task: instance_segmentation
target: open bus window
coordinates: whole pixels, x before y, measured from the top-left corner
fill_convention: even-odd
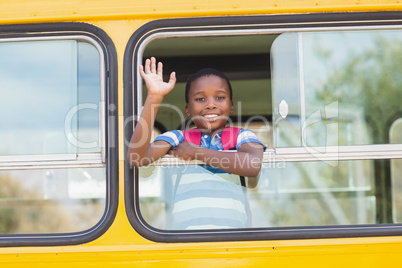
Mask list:
[[[165,79],[174,70],[177,74],[177,83],[175,89],[165,97],[164,102],[158,113],[156,120],[168,130],[183,129],[190,127],[184,111],[185,105],[184,90],[187,79],[195,72],[203,68],[212,67],[224,72],[230,80],[233,90],[234,113],[229,120],[230,125],[251,129],[256,133],[260,140],[272,148],[272,127],[269,71],[269,47],[275,36],[263,35],[265,36],[248,36],[202,37],[157,39],[150,43],[144,51],[143,59],[153,56],[159,61],[163,62]],[[219,188],[226,186],[244,201],[246,195],[238,182],[225,184],[226,181],[238,181],[239,177],[235,175],[217,175],[197,165],[176,165],[143,167],[139,169],[139,197],[141,213],[148,223],[155,227],[162,229],[175,230],[185,229],[185,221],[192,217],[184,211],[192,212],[196,211],[200,212],[197,219],[201,222],[188,228],[200,229],[224,227],[246,226],[241,214],[245,212],[244,208],[233,208],[241,220],[237,222],[231,217],[229,222],[223,223],[223,219],[215,219],[215,225],[208,226],[202,223],[202,218],[206,216],[199,203],[193,203],[193,209],[177,208],[185,203],[177,200],[183,197],[183,185],[202,177],[208,177],[211,184]],[[209,187],[197,181],[200,191],[204,191]],[[145,85],[142,92],[144,101],[146,96]],[[246,46],[249,41],[255,45],[251,47]],[[185,199],[190,203],[195,201]]]
[[[99,222],[105,211],[106,189],[106,165],[104,159],[104,136],[102,128],[104,117],[102,113],[104,86],[102,81],[105,75],[101,72],[104,64],[103,53],[96,42],[85,36],[69,37],[0,39],[0,103],[2,110],[0,117],[0,185],[0,234],[33,234],[78,232],[89,229]]]
[[[304,226],[338,226],[400,223],[401,219],[398,198],[401,187],[399,181],[398,154],[393,153],[401,148],[399,124],[396,120],[401,117],[402,111],[399,101],[402,96],[402,83],[399,78],[402,71],[402,30],[380,30],[295,32],[270,34],[267,29],[267,34],[216,36],[206,34],[192,37],[156,38],[148,43],[142,52],[142,59],[153,56],[164,63],[165,81],[172,70],[178,73],[178,85],[165,99],[157,118],[167,130],[188,128],[184,110],[184,87],[186,79],[195,71],[203,67],[214,67],[224,72],[230,78],[233,88],[235,114],[229,119],[236,126],[252,129],[267,147],[257,187],[246,191],[251,213],[251,228],[268,228]],[[176,162],[167,157],[153,166],[140,168],[138,178],[139,208],[144,220],[153,227],[163,230],[174,230],[181,229],[174,224],[174,211],[177,181],[188,168],[194,169],[195,163]],[[146,92],[144,87],[141,95],[145,98]]]

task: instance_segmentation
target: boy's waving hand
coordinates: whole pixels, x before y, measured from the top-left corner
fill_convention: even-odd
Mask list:
[[[166,96],[169,92],[173,90],[176,82],[176,77],[175,72],[171,72],[170,78],[168,82],[163,82],[163,66],[161,62],[156,65],[156,60],[153,56],[151,59],[146,59],[145,63],[145,67],[141,65],[139,71],[141,76],[145,82],[149,95],[155,95]]]

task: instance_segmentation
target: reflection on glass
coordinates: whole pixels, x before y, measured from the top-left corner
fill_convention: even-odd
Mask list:
[[[375,206],[373,161],[359,161],[339,161],[335,163],[321,162],[298,162],[264,163],[259,186],[250,195],[250,202],[253,212],[255,227],[264,227],[335,225],[364,224],[375,223],[375,216],[376,210]]]
[[[0,171],[0,234],[24,234],[77,232],[92,228],[101,218],[105,209],[106,187],[105,168],[72,168],[66,169],[28,170]]]
[[[79,153],[92,152],[101,152],[100,137],[100,116],[101,96],[100,83],[101,79],[100,74],[100,62],[99,51],[91,44],[83,42],[78,42],[78,100],[77,102],[80,108],[76,116],[77,130],[72,132],[77,133],[76,141],[78,142],[77,149]]]
[[[377,205],[383,203],[391,204],[390,196],[382,195],[375,196],[380,191],[374,186],[377,180],[390,180],[389,177],[375,178],[375,170],[378,166],[375,161],[388,161],[386,160],[351,160],[328,164],[324,162],[290,162],[264,163],[258,186],[253,189],[240,188],[239,194],[243,201],[248,203],[250,210],[247,215],[251,227],[321,226],[326,225],[343,225],[385,223],[392,222],[379,222],[377,218],[383,208]],[[175,226],[175,204],[181,197],[177,194],[178,180],[182,183],[187,181],[189,186],[196,180],[203,181],[207,184],[212,180],[207,172],[203,172],[194,165],[177,165],[173,166],[146,167],[140,169],[139,188],[141,213],[144,218],[151,226],[161,229],[187,229],[179,225]],[[205,193],[190,191],[194,204],[189,202],[185,205],[201,208],[207,208],[204,217],[215,217],[214,212],[215,207],[219,207],[223,202],[209,203],[197,195],[226,197],[224,191],[215,194],[217,187],[213,187]],[[189,218],[199,217],[189,212],[179,216]],[[235,188],[240,184],[234,180],[227,183]],[[234,213],[228,216],[221,213],[219,217],[234,217],[239,214]],[[217,229],[217,226],[206,226],[206,229]],[[249,226],[245,225],[241,228]]]
[[[4,142],[0,143],[0,155],[42,154],[65,153],[75,153],[83,151],[99,152],[99,113],[100,91],[100,61],[99,54],[96,48],[90,44],[73,40],[60,40],[56,41],[8,42],[0,43],[0,105],[3,111],[0,115],[0,139]],[[92,144],[89,149],[86,145]]]
[[[391,124],[402,112],[400,101],[402,97],[402,80],[400,79],[402,71],[402,30],[373,30],[371,31],[349,31],[290,33],[286,33],[278,37],[274,42],[271,53],[272,61],[272,81],[274,101],[274,112],[277,146],[326,146],[349,145],[384,144],[392,143],[388,135]],[[278,105],[284,99],[289,105],[290,114],[288,118],[280,118],[278,111]],[[291,119],[297,120],[295,127],[303,135],[293,135],[294,130],[288,129]]]

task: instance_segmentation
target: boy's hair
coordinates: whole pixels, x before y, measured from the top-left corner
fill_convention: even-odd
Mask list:
[[[185,100],[187,104],[189,101],[188,95],[191,88],[191,84],[196,80],[202,77],[215,76],[216,76],[225,80],[228,86],[229,91],[230,95],[230,100],[232,100],[232,89],[231,84],[229,80],[224,73],[221,72],[213,68],[205,68],[198,71],[191,76],[187,82],[185,89]]]

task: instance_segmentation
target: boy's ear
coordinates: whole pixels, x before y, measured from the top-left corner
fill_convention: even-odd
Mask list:
[[[231,101],[230,110],[230,114],[233,114],[234,110],[234,105],[233,101]]]
[[[187,103],[185,107],[186,116],[188,117],[192,116],[191,115],[189,111],[189,107]]]

